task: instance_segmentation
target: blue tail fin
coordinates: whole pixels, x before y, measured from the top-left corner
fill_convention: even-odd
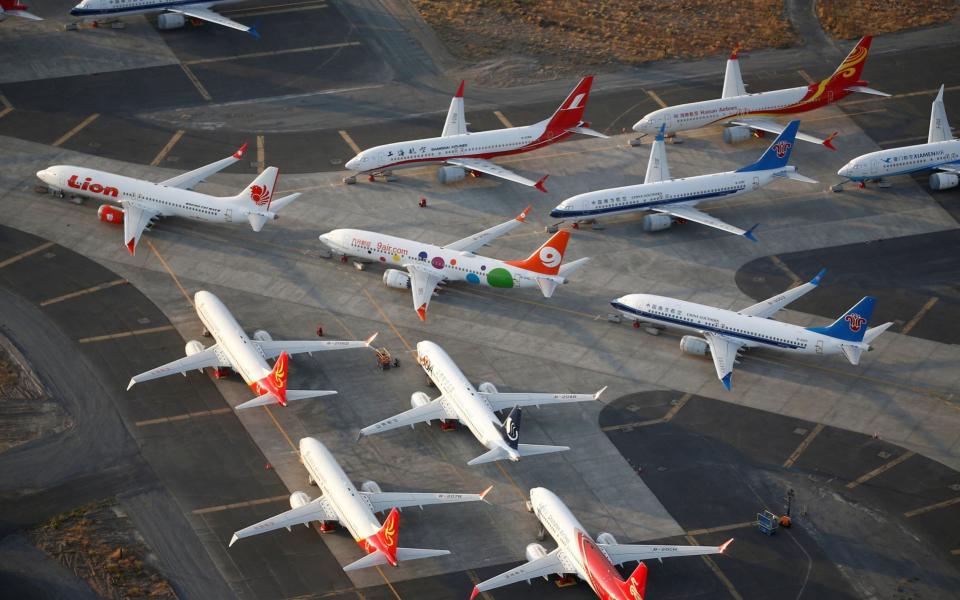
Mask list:
[[[861,342],[867,330],[875,306],[875,297],[866,296],[828,327],[808,328],[808,330],[846,341]]]
[[[758,161],[750,165],[738,169],[737,172],[743,172],[764,170],[781,168],[787,165],[793,148],[795,143],[795,139],[800,123],[799,119],[790,122],[763,154]]]

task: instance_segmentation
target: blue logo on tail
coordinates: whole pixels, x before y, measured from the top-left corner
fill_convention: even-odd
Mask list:
[[[793,148],[795,144],[795,139],[800,123],[799,119],[790,122],[763,154],[758,161],[750,165],[738,169],[737,172],[743,172],[778,169],[787,165]]]

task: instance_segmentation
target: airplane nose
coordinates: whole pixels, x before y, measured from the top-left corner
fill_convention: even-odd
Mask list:
[[[50,183],[54,176],[50,169],[45,169],[37,172],[36,174],[37,178],[46,183]]]
[[[845,177],[849,177],[852,173],[852,168],[850,162],[841,168],[838,172],[838,175]]]
[[[356,170],[358,166],[360,157],[357,155],[345,163],[345,168],[352,170]]]
[[[558,206],[551,210],[552,211],[548,214],[553,218],[561,218],[564,216],[564,212],[562,207]]]

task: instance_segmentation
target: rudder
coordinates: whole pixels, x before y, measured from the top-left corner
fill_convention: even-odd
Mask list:
[[[839,86],[856,85],[860,82],[861,76],[869,51],[872,40],[872,36],[863,36],[826,82],[830,85]]]
[[[647,580],[647,566],[641,561],[638,566],[628,578],[620,584],[623,591],[626,597],[637,600],[643,600],[645,592],[645,588]]]
[[[800,120],[795,120],[790,122],[761,156],[757,162],[737,170],[737,172],[744,172],[775,169],[785,167],[789,161],[795,142],[796,135],[800,124]]]
[[[568,230],[560,230],[549,239],[526,259],[519,261],[504,261],[506,264],[538,273],[548,275],[558,275],[570,235]]]
[[[275,167],[268,167],[235,198],[237,200],[251,203],[255,206],[268,211],[276,189],[279,178],[279,169]]]
[[[861,342],[867,330],[875,306],[875,298],[868,296],[863,298],[829,326],[816,328],[807,328],[811,332],[819,333],[845,341],[856,342]]]
[[[576,127],[581,124],[588,99],[594,76],[587,76],[582,79],[550,118],[547,126],[548,130],[564,130]]]

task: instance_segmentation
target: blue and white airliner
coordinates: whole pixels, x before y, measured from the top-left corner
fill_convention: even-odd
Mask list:
[[[927,143],[873,152],[856,157],[841,168],[837,173],[842,177],[858,183],[861,188],[869,181],[881,181],[886,177],[908,174],[913,172],[929,170],[942,171],[931,174],[929,180],[930,189],[941,190],[956,187],[960,182],[960,140],[954,137],[947,118],[943,100],[944,86],[942,85],[932,105]],[[841,191],[843,182],[832,187],[833,191]]]
[[[203,1],[191,0],[83,0],[70,11],[71,15],[89,20],[113,19],[129,15],[159,12],[172,14],[161,14],[158,20],[158,28],[163,29],[174,29],[184,26],[187,18],[202,20],[248,33],[259,39],[259,34],[255,29],[223,16],[211,9],[217,5],[239,2],[241,0],[207,0]]]
[[[697,210],[696,206],[703,201],[729,198],[757,190],[776,180],[788,179],[810,183],[818,182],[798,173],[796,167],[787,165],[793,148],[800,122],[796,120],[788,124],[757,162],[734,171],[685,178],[671,179],[666,156],[663,127],[653,143],[643,184],[613,188],[589,192],[566,199],[551,211],[551,217],[587,221],[603,217],[641,211],[652,211],[643,218],[643,230],[657,231],[669,228],[675,219],[696,222],[757,241],[752,232],[757,226],[744,230]]]
[[[870,344],[893,324],[888,322],[876,327],[868,328],[876,299],[867,295],[829,326],[808,328],[772,320],[771,317],[790,303],[816,288],[826,271],[822,269],[812,280],[740,311],[732,311],[661,296],[645,294],[631,294],[616,299],[610,303],[628,319],[694,332],[700,335],[685,335],[680,342],[681,350],[686,353],[703,356],[709,351],[718,377],[726,389],[730,391],[733,366],[741,349],[757,347],[803,354],[822,355],[843,354],[851,364],[858,365],[862,352],[870,350]]]

